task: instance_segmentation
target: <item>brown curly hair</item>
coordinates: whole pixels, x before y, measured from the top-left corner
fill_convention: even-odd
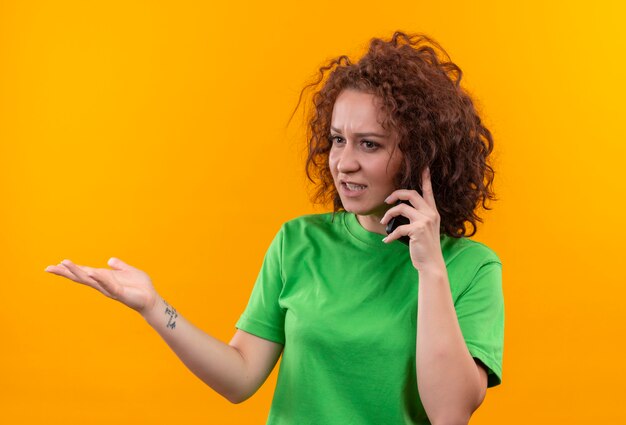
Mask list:
[[[309,114],[307,131],[308,155],[306,162],[306,174],[310,181],[318,184],[313,199],[315,203],[327,204],[332,200],[335,212],[343,208],[330,171],[328,160],[331,145],[329,138],[332,113],[335,101],[343,89],[355,89],[373,94],[381,99],[386,118],[382,124],[384,128],[393,128],[398,132],[400,149],[403,154],[404,163],[396,178],[397,187],[415,189],[420,192],[422,171],[426,166],[430,167],[434,195],[441,220],[440,232],[456,238],[474,235],[477,230],[476,221],[483,221],[475,212],[480,202],[487,211],[486,199],[496,200],[492,187],[495,172],[487,160],[493,149],[493,140],[490,131],[483,125],[470,96],[460,85],[462,72],[440,45],[426,35],[395,32],[389,41],[373,37],[366,54],[355,64],[345,55],[332,59],[319,69],[317,80],[302,89],[294,114],[299,107],[306,91],[313,91],[311,110]],[[468,235],[464,222],[469,222],[474,230]]]

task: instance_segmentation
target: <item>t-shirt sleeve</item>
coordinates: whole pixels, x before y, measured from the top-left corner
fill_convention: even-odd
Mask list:
[[[500,262],[492,261],[480,266],[474,277],[466,289],[458,298],[455,303],[455,307],[459,324],[467,346],[472,357],[479,359],[488,369],[488,388],[501,384],[504,331],[504,304],[502,288],[502,266]]]
[[[283,287],[282,262],[283,238],[284,226],[276,235],[267,251],[260,271],[258,275],[246,308],[236,324],[237,328],[254,335],[281,344],[285,343],[284,325],[285,311],[279,306],[279,297]]]

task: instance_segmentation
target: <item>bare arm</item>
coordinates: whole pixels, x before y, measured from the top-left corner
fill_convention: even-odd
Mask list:
[[[236,332],[229,344],[222,342],[202,331],[189,322],[157,294],[147,274],[116,259],[110,259],[109,264],[113,269],[98,269],[74,264],[67,259],[57,266],[49,266],[45,271],[59,275],[91,287],[139,312],[164,340],[187,367],[206,384],[233,403],[242,402],[255,393],[265,380],[275,365],[284,347],[280,344],[266,340],[240,330]]]
[[[258,390],[274,367],[282,351],[283,345],[237,330],[229,345],[214,338],[196,327],[179,314],[163,300],[159,300],[154,309],[143,316],[147,322],[153,327],[187,367],[199,378],[217,392],[233,403],[239,403],[250,397]]]
[[[468,350],[461,332],[454,307],[446,270],[444,265],[442,269],[424,270],[420,271],[420,279],[418,299],[417,338],[416,361],[418,387],[421,399],[430,420],[434,425],[459,424],[467,424],[472,414],[480,405],[484,399],[487,388],[487,372],[475,362]]]
[[[383,240],[388,243],[403,236],[408,236],[411,260],[419,275],[416,359],[417,380],[420,397],[429,419],[434,425],[467,424],[472,414],[480,405],[485,397],[487,386],[487,375],[485,370],[474,361],[466,345],[457,319],[440,242],[440,217],[433,192],[429,166],[422,171],[422,198],[416,190],[396,190],[384,201],[391,205],[399,200],[408,200],[410,205],[401,203],[389,209],[380,221],[385,226],[393,216],[404,215],[411,222],[398,227]]]

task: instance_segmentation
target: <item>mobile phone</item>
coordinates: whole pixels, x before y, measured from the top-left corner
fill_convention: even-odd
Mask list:
[[[399,215],[392,218],[388,223],[386,227],[386,233],[389,234],[393,232],[396,228],[402,225],[409,224],[410,220],[404,216]],[[408,246],[411,239],[407,236],[401,236],[398,240]],[[409,201],[405,200],[398,200],[394,206],[399,204],[404,203],[408,205],[411,205]]]

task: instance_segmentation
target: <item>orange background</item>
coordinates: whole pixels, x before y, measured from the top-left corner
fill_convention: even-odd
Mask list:
[[[496,201],[475,238],[493,248],[503,260],[506,326],[503,385],[489,390],[484,404],[473,417],[472,424],[618,423],[626,420],[623,410],[625,372],[623,299],[626,295],[623,256],[625,127],[624,122],[624,7],[617,1],[442,2],[398,1],[235,2],[77,1],[0,1],[0,259],[1,277],[0,424],[106,424],[110,423],[257,424],[265,422],[275,381],[275,373],[257,394],[242,405],[231,405],[194,377],[137,314],[89,289],[44,272],[45,267],[65,259],[102,268],[112,255],[148,272],[160,293],[193,323],[227,342],[245,305],[268,243],[283,221],[302,214],[324,211],[309,204],[302,164],[303,138],[300,120],[286,126],[300,90],[325,59],[345,53],[359,54],[372,36],[389,36],[395,29],[426,32],[439,41],[463,70],[465,86],[472,92],[495,139]]]

